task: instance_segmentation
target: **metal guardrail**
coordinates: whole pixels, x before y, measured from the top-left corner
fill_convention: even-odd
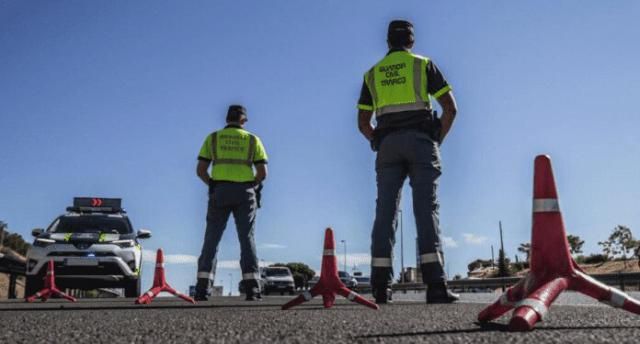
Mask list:
[[[510,287],[519,281],[523,277],[506,277],[504,278],[465,279],[455,280],[451,280],[447,282],[449,287],[466,291],[486,289],[496,289],[504,287]],[[590,276],[603,283],[612,286],[616,286],[623,291],[627,285],[631,285],[640,286],[640,273],[637,272],[629,273],[618,272],[620,273],[594,274]],[[396,291],[425,290],[424,284],[418,283],[405,283],[403,284],[394,284],[392,288]]]
[[[9,283],[8,298],[12,299],[16,299],[16,284],[18,276],[25,276],[26,272],[26,262],[11,255],[5,254],[0,253],[0,273],[4,273],[9,274]]]

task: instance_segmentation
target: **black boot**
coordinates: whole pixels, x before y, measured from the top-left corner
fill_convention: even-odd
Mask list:
[[[245,301],[261,301],[262,299],[260,288],[257,281],[255,280],[245,280],[247,281],[243,281],[246,295]]]
[[[209,290],[209,285],[210,283],[208,279],[204,278],[199,278],[197,281],[195,291],[194,299],[197,301],[206,301],[208,300]]]
[[[427,285],[427,289],[426,302],[429,304],[448,303],[452,303],[458,301],[460,297],[459,295],[454,293],[447,288],[446,282],[440,282],[436,283],[431,283]]]
[[[373,290],[373,295],[375,299],[376,304],[388,304],[393,302],[392,299],[392,290],[387,286],[382,286],[380,287],[375,287]]]

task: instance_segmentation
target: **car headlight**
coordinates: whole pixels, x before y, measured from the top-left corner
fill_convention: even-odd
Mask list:
[[[45,247],[51,244],[54,244],[56,241],[52,239],[41,238],[37,238],[34,243],[34,246],[41,247]]]
[[[123,248],[133,247],[135,244],[136,243],[132,240],[115,240],[117,241],[112,241],[111,243]]]

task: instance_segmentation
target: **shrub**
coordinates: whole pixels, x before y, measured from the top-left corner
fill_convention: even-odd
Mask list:
[[[602,254],[592,254],[583,258],[583,264],[592,264],[603,263],[607,261],[608,261],[608,257],[606,255]]]

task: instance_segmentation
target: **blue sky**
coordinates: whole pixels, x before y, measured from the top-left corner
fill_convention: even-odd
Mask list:
[[[257,224],[256,239],[259,257],[266,262],[302,261],[319,268],[324,227],[334,227],[337,241],[347,240],[348,263],[368,273],[368,255],[375,200],[374,155],[356,129],[356,104],[364,72],[385,54],[387,21],[399,17],[414,21],[417,41],[414,52],[432,57],[453,85],[459,108],[458,118],[442,149],[444,172],[440,186],[441,222],[449,274],[464,273],[470,260],[490,257],[490,245],[498,246],[498,220],[504,223],[506,253],[513,257],[519,243],[530,240],[532,160],[540,152],[552,155],[567,231],[586,239],[586,252],[599,251],[597,244],[619,223],[640,231],[640,139],[637,107],[640,49],[635,43],[640,35],[640,4],[634,1],[446,1],[104,1],[2,1],[0,11],[0,219],[28,239],[31,228],[47,226],[77,196],[122,197],[135,227],[152,229],[154,237],[144,242],[145,249],[163,248],[173,264],[168,265],[169,282],[183,291],[193,282],[204,229],[207,191],[195,175],[196,156],[205,135],[222,126],[227,105],[240,102],[249,110],[248,129],[261,136],[270,157],[270,171]],[[220,245],[217,283],[237,285],[239,248],[232,220]],[[406,266],[415,265],[415,233],[409,188],[405,185],[403,201]],[[152,281],[152,265],[146,264],[145,287]],[[400,265],[399,243],[396,249],[396,268]]]

